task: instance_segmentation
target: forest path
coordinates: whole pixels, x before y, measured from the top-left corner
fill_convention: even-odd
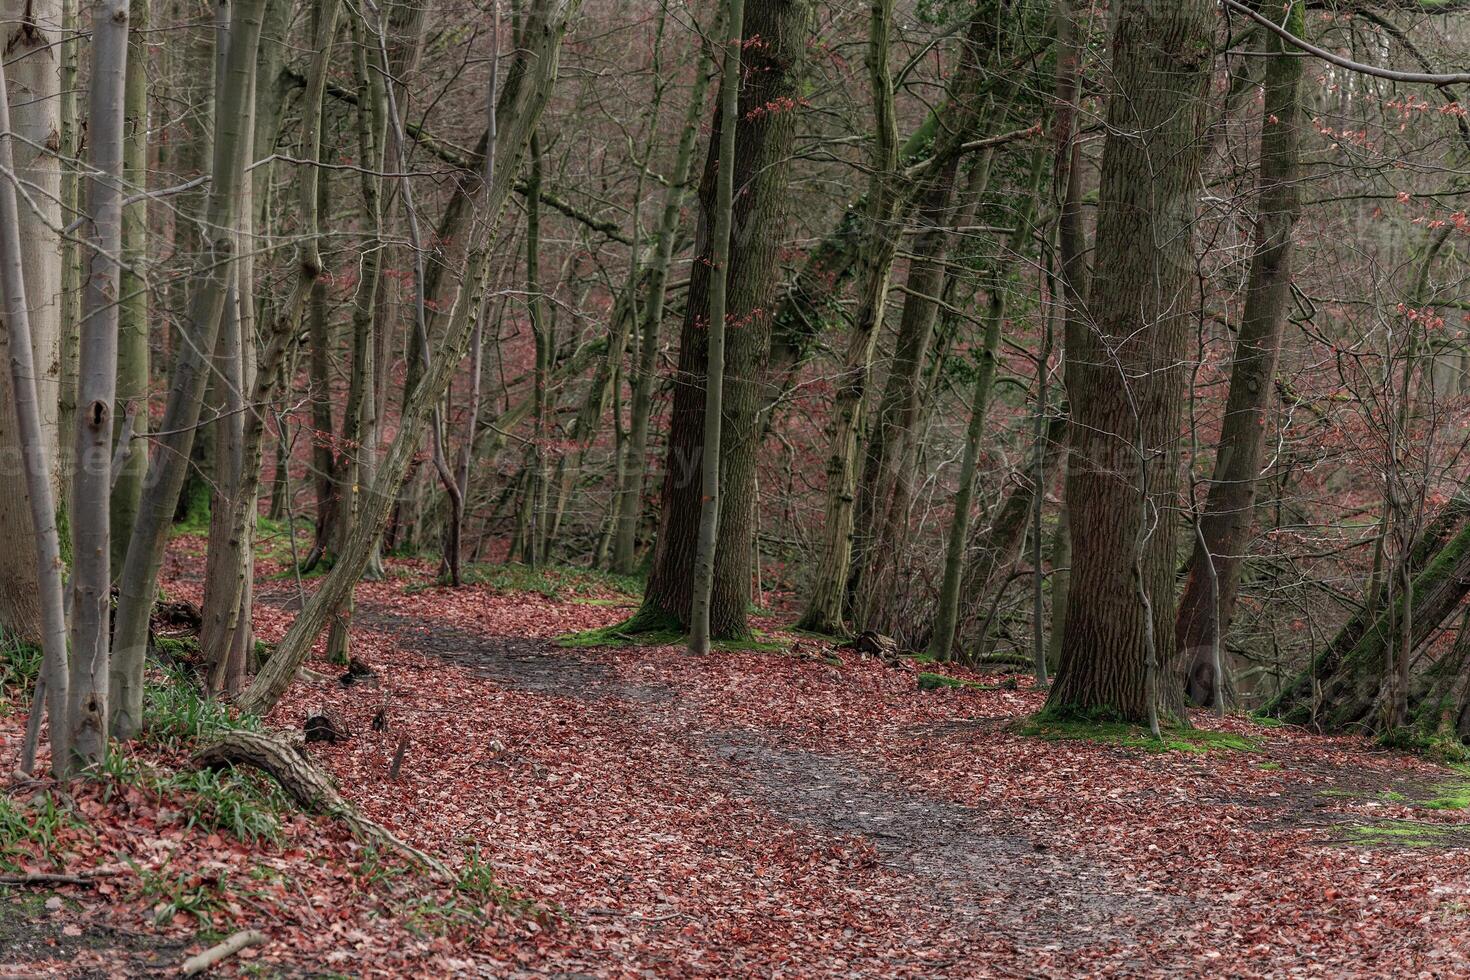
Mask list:
[[[555,636],[614,623],[628,614],[626,603],[476,588],[426,589],[400,579],[359,586],[354,649],[381,673],[381,687],[299,683],[271,722],[289,727],[323,703],[343,713],[355,737],[315,751],[364,812],[456,864],[476,850],[490,858],[502,883],[555,914],[549,928],[528,923],[522,946],[482,948],[479,968],[494,976],[907,976],[1168,975],[1208,973],[1226,955],[1266,975],[1293,971],[1369,976],[1412,968],[1470,968],[1462,899],[1470,893],[1470,852],[1463,814],[1415,809],[1446,771],[1355,742],[1201,716],[1199,723],[1249,736],[1251,751],[1171,752],[1021,736],[1012,722],[1040,706],[1039,692],[992,685],[919,693],[914,673],[851,655],[838,666],[802,646],[780,653],[734,651],[696,659],[677,647],[567,649]],[[1435,834],[1390,845],[1408,819],[1436,821]],[[405,736],[409,748],[399,781],[386,777],[395,747]],[[367,720],[384,709],[389,731],[371,732]]]
[[[644,796],[626,801],[632,809],[659,808],[669,796],[715,792],[732,801],[731,820],[754,808],[761,821],[800,837],[802,844],[762,873],[769,882],[805,876],[814,854],[862,879],[845,882],[834,912],[852,914],[844,905],[902,910],[927,933],[926,949],[890,956],[878,972],[969,973],[982,958],[1023,961],[1099,948],[1123,948],[1139,942],[1138,922],[1175,919],[1196,902],[1129,881],[1092,855],[1054,849],[1007,806],[968,806],[913,787],[882,762],[841,751],[841,742],[818,750],[789,743],[780,708],[769,713],[775,725],[727,723],[700,685],[686,682],[706,667],[671,647],[630,650],[569,649],[546,637],[500,634],[426,619],[386,595],[359,601],[354,627],[388,637],[395,647],[444,661],[502,689],[576,705],[586,733],[596,738],[633,738],[656,746],[671,770]],[[597,893],[597,902],[575,911],[576,897],[558,899],[580,931],[598,932],[613,907],[649,890],[663,899],[633,920],[651,948],[668,936],[671,910],[702,901],[676,868],[632,854],[623,862],[611,844],[600,859],[617,864],[617,876],[636,884],[622,895]],[[790,924],[754,917],[743,928],[752,939]],[[834,939],[819,929],[801,936],[815,953]],[[720,857],[721,841],[694,842],[702,858]],[[769,914],[780,919],[791,912],[777,889]],[[639,666],[640,653],[659,662],[655,677]],[[757,846],[735,855],[743,861],[765,861]],[[494,734],[467,726],[459,732],[466,741]],[[748,689],[765,682],[754,675],[736,683]],[[790,694],[772,686],[765,693],[779,700]],[[601,717],[617,732],[597,732]]]

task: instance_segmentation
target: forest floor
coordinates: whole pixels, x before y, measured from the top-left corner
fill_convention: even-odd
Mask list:
[[[297,684],[265,724],[298,731],[306,715],[327,708],[347,723],[350,739],[308,749],[362,812],[457,869],[457,881],[436,884],[326,817],[295,814],[253,776],[228,792],[184,779],[188,740],[155,737],[119,761],[111,778],[63,793],[41,781],[13,781],[0,802],[0,877],[20,871],[95,875],[78,884],[0,888],[0,976],[126,976],[175,973],[181,960],[236,928],[260,928],[269,940],[229,960],[220,973],[277,976],[682,976],[1455,975],[1470,968],[1470,776],[1362,742],[1201,714],[1196,732],[1173,734],[1160,746],[1134,733],[1026,728],[1043,695],[1013,678],[906,662],[898,667],[780,630],[781,617],[760,619],[762,648],[693,658],[676,646],[606,648],[563,645],[557,636],[617,623],[636,602],[610,582],[570,572],[497,571],[461,590],[427,587],[429,565],[395,561],[386,580],[360,586],[353,650],[378,676],[346,687],[331,675]],[[257,625],[264,640],[278,639],[299,600],[298,583],[262,561]],[[169,561],[169,597],[199,599],[199,550],[180,538]],[[23,716],[0,716],[0,764],[13,769]],[[959,683],[922,691],[921,672],[933,670]]]

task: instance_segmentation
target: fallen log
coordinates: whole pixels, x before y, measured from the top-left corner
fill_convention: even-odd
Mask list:
[[[193,976],[204,971],[225,959],[247,948],[267,942],[265,934],[257,930],[243,930],[232,935],[222,942],[185,961],[181,968],[181,976]]]
[[[362,815],[340,795],[327,774],[313,764],[300,749],[277,737],[261,732],[238,730],[229,733],[194,754],[194,763],[202,768],[251,766],[269,774],[304,809],[333,816],[348,824],[360,837],[394,848],[442,880],[453,881],[455,877],[442,862],[400,839],[386,828]]]

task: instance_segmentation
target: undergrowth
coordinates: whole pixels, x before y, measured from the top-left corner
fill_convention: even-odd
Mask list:
[[[48,790],[25,801],[17,801],[0,795],[0,869],[13,872],[22,870],[21,861],[38,856],[59,868],[65,866],[58,845],[63,832],[80,828],[84,824],[54,790]]]

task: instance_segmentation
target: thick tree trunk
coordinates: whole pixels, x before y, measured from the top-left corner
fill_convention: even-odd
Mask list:
[[[1161,705],[1168,714],[1182,710],[1182,691],[1159,681],[1158,664],[1168,662],[1173,637],[1174,521],[1178,483],[1178,436],[1181,413],[1194,203],[1200,159],[1204,95],[1212,63],[1213,6],[1204,0],[1160,4],[1147,0],[1122,0],[1114,7],[1113,80],[1100,188],[1095,264],[1089,304],[1093,323],[1067,354],[1078,384],[1069,386],[1073,425],[1067,492],[1073,552],[1073,568],[1062,663],[1047,706],[1057,714],[1109,712],[1129,721],[1154,721]]]
[[[17,260],[23,273],[36,380],[41,441],[52,469],[47,478],[57,488],[59,347],[61,329],[62,273],[61,238],[56,229],[62,225],[62,170],[54,151],[59,149],[62,104],[57,51],[64,40],[61,3],[56,0],[3,0],[0,4],[0,38],[4,39],[10,122],[19,138],[12,145],[16,179],[23,184],[27,198],[17,214],[20,253]],[[42,596],[38,591],[36,555],[27,476],[20,467],[0,467],[0,523],[9,545],[0,550],[0,629],[25,641],[38,644],[43,636]],[[7,459],[18,458],[23,444],[9,373],[0,375],[0,453]],[[0,356],[4,356],[4,338],[0,335]]]
[[[755,0],[747,3],[744,33],[765,43],[748,47],[737,122],[734,227],[728,271],[728,315],[733,326],[727,346],[721,469],[725,499],[720,522],[710,620],[713,639],[741,638],[749,634],[747,613],[751,592],[755,467],[763,394],[759,375],[769,347],[771,298],[775,287],[776,252],[783,237],[791,149],[812,9],[808,0]],[[703,449],[703,390],[706,367],[705,325],[708,320],[709,267],[717,153],[708,154],[700,191],[700,223],[681,339],[660,507],[660,529],[644,603],[629,628],[688,625],[691,600],[691,566],[695,556],[700,497],[699,472]],[[716,115],[711,146],[728,120]]]
[[[1223,692],[1222,679],[1216,676],[1224,636],[1232,618],[1245,548],[1253,521],[1255,491],[1266,435],[1266,416],[1273,398],[1273,384],[1291,281],[1292,232],[1299,209],[1298,191],[1299,90],[1304,64],[1295,51],[1283,51],[1283,42],[1272,34],[1265,43],[1278,55],[1270,60],[1265,78],[1255,248],[1246,288],[1246,302],[1236,343],[1225,413],[1216,452],[1215,467],[1203,509],[1176,625],[1176,642],[1188,694],[1194,704],[1212,704]],[[1293,2],[1283,24],[1296,36],[1302,36],[1302,6]]]

